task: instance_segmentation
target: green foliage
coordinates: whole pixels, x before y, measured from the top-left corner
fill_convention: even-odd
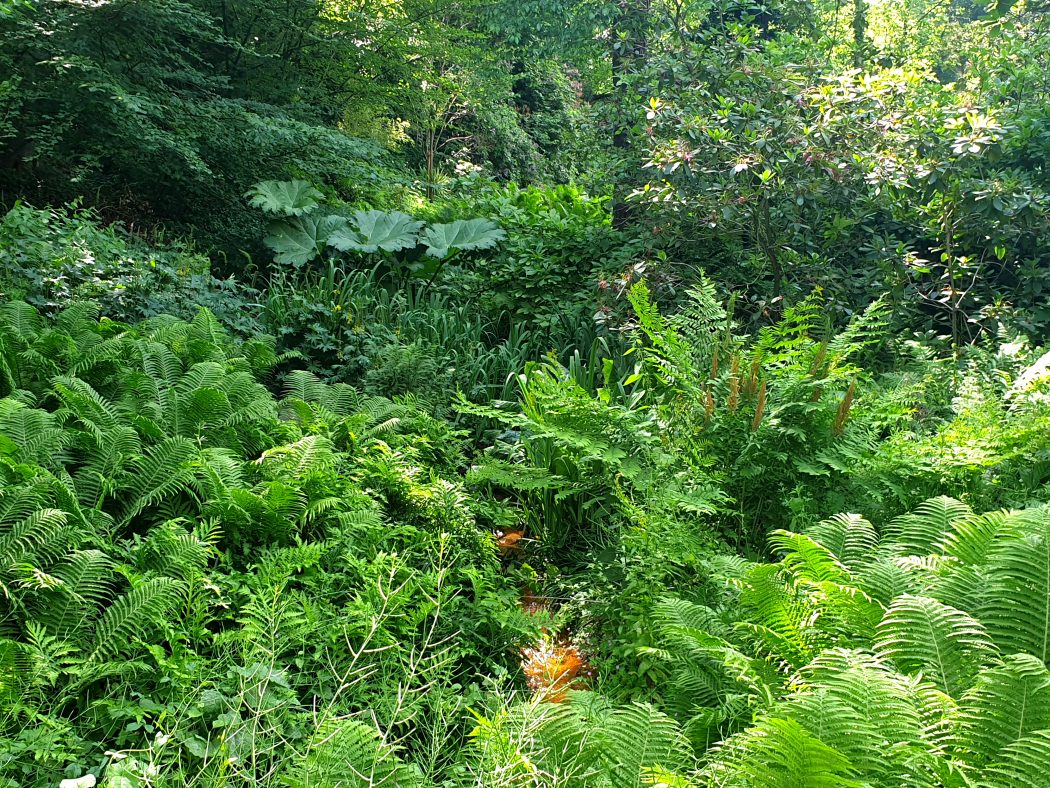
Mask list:
[[[190,323],[163,316],[132,326],[95,318],[97,305],[77,305],[49,320],[24,303],[7,302],[0,315],[0,367],[6,372],[0,409],[0,635],[5,705],[0,721],[0,775],[15,782],[49,782],[89,773],[111,782],[213,785],[222,780],[303,786],[346,780],[349,763],[362,784],[421,784],[424,775],[394,753],[446,747],[457,725],[428,744],[423,734],[404,741],[405,728],[428,707],[427,693],[462,685],[483,665],[500,665],[508,648],[532,629],[522,616],[490,602],[505,591],[488,527],[503,520],[498,505],[469,497],[458,479],[460,436],[410,405],[400,405],[298,372],[288,375],[286,396],[277,400],[262,383],[278,360],[271,341],[236,341],[203,309]],[[54,731],[65,744],[57,748],[36,730]]]
[[[564,320],[595,320],[598,324],[616,316],[606,312],[609,284],[630,267],[641,244],[630,234],[611,228],[607,198],[590,196],[576,187],[560,186],[551,189],[483,186],[457,199],[446,199],[447,209],[457,216],[479,214],[489,217],[508,234],[495,255],[488,255],[484,267],[459,272],[461,286],[489,315],[505,314],[508,321],[555,329]]]
[[[426,248],[426,255],[440,259],[447,256],[450,251],[457,249],[466,251],[492,248],[507,235],[487,219],[473,219],[469,220],[460,220],[447,224],[431,225],[423,234],[421,239]]]
[[[574,693],[567,704],[557,705],[523,702],[499,709],[488,717],[478,715],[478,724],[472,733],[474,756],[473,770],[479,777],[485,776],[487,785],[499,786],[520,785],[540,786],[564,784],[634,788],[652,784],[649,776],[654,772],[673,773],[691,766],[692,760],[688,746],[673,720],[649,706],[640,704],[613,709],[587,693]]]
[[[258,299],[258,293],[232,280],[220,280],[211,275],[207,258],[182,244],[149,245],[117,226],[103,227],[97,214],[74,206],[67,209],[40,210],[18,203],[4,216],[0,226],[0,289],[9,297],[17,297],[51,314],[79,301],[94,301],[111,319],[132,321],[167,313],[191,318],[199,305],[209,307],[224,324],[244,335],[260,332],[260,325],[251,318],[248,305]]]
[[[300,268],[322,256],[327,246],[344,253],[372,254],[383,253],[381,260],[386,260],[393,268],[428,276],[432,282],[441,268],[418,263],[410,254],[420,246],[427,257],[443,260],[457,252],[492,249],[506,234],[488,219],[458,220],[448,224],[433,224],[421,232],[424,224],[399,211],[357,211],[349,218],[336,214],[322,215],[316,211],[318,203],[312,194],[321,194],[301,181],[288,183],[265,182],[256,185],[252,204],[269,213],[293,217],[271,221],[264,243],[275,252],[274,262]],[[402,252],[401,258],[392,255]]]
[[[745,726],[709,752],[700,784],[735,785],[914,785],[1001,784],[1002,776],[1018,768],[1018,754],[1025,751],[1039,763],[1046,754],[1039,743],[1049,722],[1050,676],[1040,653],[1042,641],[1017,637],[1031,628],[1012,622],[1010,609],[1042,617],[1050,599],[1037,585],[1011,585],[1011,571],[1000,556],[1016,556],[1046,541],[1050,518],[1045,508],[977,516],[957,501],[937,498],[885,528],[876,540],[871,525],[854,516],[840,516],[800,534],[778,534],[772,541],[783,557],[778,564],[751,564],[721,574],[730,594],[710,608],[671,598],[655,609],[662,638],[660,656],[674,669],[672,681],[688,731],[706,730],[717,720],[723,733]],[[878,567],[898,570],[903,591],[887,596]],[[975,538],[994,545],[995,554],[972,551]],[[848,548],[853,530],[867,547],[861,554]],[[680,705],[691,696],[695,706]]]
[[[325,196],[307,181],[298,180],[290,181],[266,181],[256,184],[248,194],[251,198],[250,205],[267,213],[291,216],[299,216],[311,212]]]

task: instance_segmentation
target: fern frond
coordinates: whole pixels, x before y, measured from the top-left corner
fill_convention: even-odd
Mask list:
[[[128,522],[149,507],[157,504],[167,496],[187,487],[193,476],[192,460],[198,455],[197,446],[186,437],[170,437],[148,450],[145,456],[135,458],[133,462],[136,473],[133,488],[129,491],[133,497],[124,513],[123,522]]]
[[[869,560],[879,543],[879,537],[873,525],[859,514],[838,514],[805,530],[805,534],[827,549],[844,565],[852,569]]]
[[[1042,730],[1030,733],[1005,747],[998,761],[986,769],[982,774],[981,788],[1045,788],[1050,770],[1050,730]]]
[[[857,770],[845,755],[809,733],[800,723],[790,718],[764,717],[752,728],[727,740],[721,747],[715,750],[713,763],[704,770],[716,784],[740,785],[752,788],[867,788],[858,778]]]
[[[609,781],[613,788],[639,788],[645,784],[645,770],[656,768],[676,772],[691,766],[692,759],[688,742],[675,722],[651,706],[635,703],[630,706],[618,709],[609,714],[603,722],[600,734],[605,752],[604,760]]]
[[[11,523],[0,523],[0,573],[31,556],[36,556],[42,560],[47,560],[62,552],[65,545],[65,540],[62,535],[66,531],[67,521],[66,513],[56,509],[45,508],[37,510],[19,522]]]
[[[1050,727],[1050,673],[1041,661],[1029,655],[1018,654],[1005,657],[1002,665],[983,671],[972,689],[963,696],[955,720],[955,728],[950,742],[956,752],[972,766],[979,767],[997,761],[1004,749],[1027,735]]]
[[[136,583],[108,607],[95,625],[91,645],[91,659],[98,661],[110,659],[130,651],[136,639],[144,637],[150,630],[159,627],[165,620],[168,612],[176,603],[183,591],[182,583],[167,577],[159,577]]]
[[[1045,662],[1050,661],[1050,515],[1043,509],[1038,517],[1027,520],[1031,532],[997,541],[991,549],[986,567],[987,587],[984,601],[978,612],[998,646],[1006,653],[1026,652]]]
[[[922,672],[941,689],[954,697],[958,697],[970,687],[980,667],[994,655],[995,648],[980,622],[963,612],[926,597],[904,595],[893,601],[876,629],[874,645],[875,653],[893,661],[905,672]]]
[[[769,541],[772,548],[784,554],[783,564],[798,576],[811,581],[847,584],[852,581],[850,573],[829,549],[808,536],[783,530],[775,530],[770,534]]]
[[[955,522],[960,519],[971,516],[973,512],[968,506],[954,499],[942,496],[925,501],[912,512],[897,518],[890,522],[884,530],[882,541],[883,547],[891,548],[896,555],[926,555],[932,552],[951,531]]]
[[[109,598],[111,590],[112,562],[104,553],[96,550],[83,550],[71,553],[53,573],[61,580],[61,587],[55,592],[46,596],[36,608],[36,619],[52,633],[67,638],[82,630],[97,617]]]
[[[287,770],[284,783],[292,788],[312,788],[316,786],[340,786],[366,788],[411,788],[422,784],[422,777],[416,768],[402,761],[391,746],[385,743],[373,725],[354,719],[336,719],[322,723],[309,743],[305,757]]]

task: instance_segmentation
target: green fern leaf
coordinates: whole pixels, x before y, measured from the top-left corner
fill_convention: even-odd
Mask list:
[[[1050,729],[1050,673],[1041,661],[1029,655],[1013,655],[1004,658],[1002,666],[992,668],[981,673],[974,687],[961,699],[954,733],[950,741],[954,748],[971,765],[977,767],[997,761],[1005,748],[1030,734],[1043,729]]]
[[[1045,663],[1050,659],[1050,517],[1045,510],[1041,510],[1039,518],[1030,518],[1031,529],[1029,533],[997,541],[991,550],[986,569],[987,573],[986,599],[979,609],[979,616],[986,624],[995,642],[1007,653],[1023,652],[1033,655]]]
[[[143,637],[152,629],[159,627],[165,620],[168,612],[177,602],[183,591],[183,584],[170,578],[160,577],[139,582],[118,598],[107,608],[95,626],[92,641],[91,659],[96,660],[112,659],[121,654],[128,653],[136,639]]]
[[[905,672],[922,672],[941,689],[954,697],[958,697],[970,687],[980,667],[994,655],[995,649],[980,622],[963,612],[929,598],[906,595],[894,600],[876,629],[874,647],[876,654],[892,660]]]

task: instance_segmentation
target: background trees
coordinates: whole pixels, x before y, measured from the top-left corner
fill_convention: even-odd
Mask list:
[[[0,788],[310,786],[544,788],[1043,785],[1050,762],[1050,676],[1047,672],[1050,464],[1048,19],[1046,3],[958,0],[9,0],[0,13]]]

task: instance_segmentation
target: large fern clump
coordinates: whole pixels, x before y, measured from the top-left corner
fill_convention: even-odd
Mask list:
[[[522,614],[486,607],[486,596],[505,593],[489,522],[502,518],[497,504],[473,500],[456,474],[462,464],[459,435],[412,404],[362,394],[347,384],[325,384],[306,371],[273,377],[279,358],[270,339],[233,340],[205,309],[189,322],[161,316],[132,326],[101,318],[92,304],[78,304],[49,319],[22,302],[0,305],[0,785],[53,785],[65,778],[103,778],[111,785],[416,785],[424,773],[401,759],[406,748],[441,748],[463,730],[413,734],[414,722],[437,692],[449,692],[448,709],[459,708],[450,688],[490,661],[503,662],[510,643],[532,630]]]
[[[668,597],[656,610],[662,645],[655,652],[667,667],[665,697],[696,746],[710,749],[695,782],[715,786],[1045,786],[1050,752],[1050,511],[1043,508],[977,514],[953,498],[935,498],[878,529],[858,515],[840,515],[799,533],[775,531],[770,544],[782,557],[777,564],[753,564],[739,559],[715,561],[711,567],[724,581],[725,595],[713,606]]]

